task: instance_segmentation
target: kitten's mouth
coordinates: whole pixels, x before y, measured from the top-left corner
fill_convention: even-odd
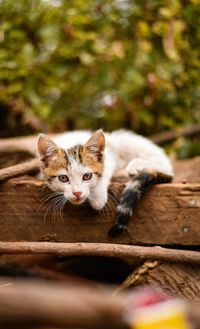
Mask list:
[[[70,199],[69,201],[74,205],[78,205],[82,204],[85,200],[86,199]]]

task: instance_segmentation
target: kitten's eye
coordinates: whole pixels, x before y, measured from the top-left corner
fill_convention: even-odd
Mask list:
[[[92,177],[92,173],[88,172],[87,174],[86,172],[83,176],[83,180],[85,180],[86,181],[91,179]]]
[[[59,175],[58,178],[60,181],[64,183],[65,182],[69,182],[69,179],[67,175]]]

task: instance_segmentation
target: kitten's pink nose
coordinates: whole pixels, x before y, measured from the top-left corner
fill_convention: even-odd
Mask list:
[[[83,192],[77,191],[72,193],[79,199],[82,193]]]

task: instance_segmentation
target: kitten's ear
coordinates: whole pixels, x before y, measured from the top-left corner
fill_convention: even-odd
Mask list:
[[[45,158],[50,158],[52,157],[59,151],[59,147],[56,145],[52,139],[43,134],[40,134],[38,138],[38,142],[37,143],[38,147],[38,151],[41,157],[41,160]]]
[[[85,152],[95,155],[99,161],[101,160],[105,146],[105,137],[102,129],[100,129],[95,132],[95,134],[94,132],[88,141],[86,143],[84,147]]]

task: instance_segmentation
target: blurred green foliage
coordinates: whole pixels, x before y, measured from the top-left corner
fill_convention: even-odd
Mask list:
[[[55,129],[96,128],[102,127],[107,130],[123,127],[133,129],[146,135],[185,124],[200,122],[200,21],[200,0],[167,0],[163,1],[155,0],[57,0],[0,0],[0,110],[4,115],[11,110],[22,110],[35,115]],[[17,123],[10,119],[9,124],[14,130]]]

